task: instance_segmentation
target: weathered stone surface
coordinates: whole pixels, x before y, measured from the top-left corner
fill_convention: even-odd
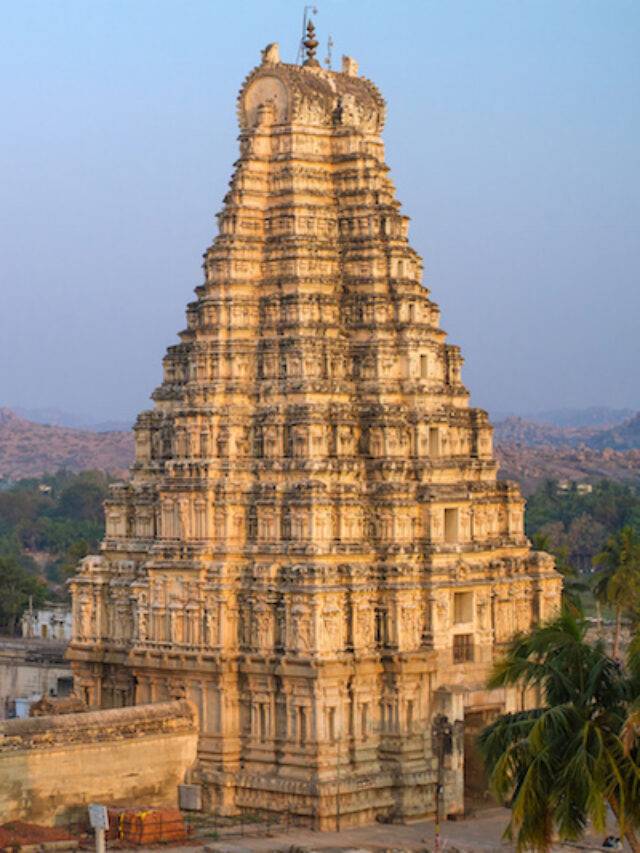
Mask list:
[[[37,717],[58,715],[73,714],[87,711],[88,709],[83,700],[76,696],[71,696],[59,698],[44,696],[39,700],[31,705],[29,712],[29,717]]]
[[[430,721],[441,712],[454,722],[453,753],[446,760],[446,811],[462,809],[464,718],[473,712],[473,724],[522,700],[517,691],[486,692],[483,684],[495,655],[513,634],[555,611],[561,585],[548,555],[533,554],[523,532],[523,499],[514,483],[498,482],[487,413],[471,407],[460,376],[462,357],[439,327],[439,310],[422,283],[422,261],[407,241],[408,226],[388,175],[380,134],[386,107],[377,89],[347,60],[342,73],[284,64],[272,44],[244,83],[238,102],[241,152],[219,220],[219,234],[204,256],[205,279],[187,309],[187,327],[164,357],[164,383],[154,392],[155,408],[138,416],[135,461],[130,482],[115,487],[106,507],[106,534],[100,555],[85,558],[73,583],[74,635],[70,650],[77,686],[91,705],[105,707],[187,696],[200,708],[199,768],[192,780],[203,785],[206,807],[224,813],[264,811],[291,814],[321,827],[342,826],[384,817],[395,821],[434,811],[435,762]]]
[[[0,722],[0,821],[25,819],[47,825],[85,816],[87,804],[95,802],[176,806],[178,785],[195,761],[198,737],[196,711],[189,702],[184,700],[151,705],[59,716]]]

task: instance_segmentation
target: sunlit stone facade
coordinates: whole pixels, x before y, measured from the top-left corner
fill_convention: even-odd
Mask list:
[[[346,57],[340,73],[322,69],[311,57],[304,66],[284,64],[271,44],[239,95],[240,153],[219,220],[219,233],[204,257],[204,280],[187,309],[187,326],[164,359],[164,381],[154,394],[155,409],[141,413],[136,424],[136,460],[128,483],[116,486],[106,506],[106,534],[100,555],[86,558],[73,582],[74,636],[70,652],[78,687],[93,706],[111,707],[187,696],[200,709],[200,759],[191,780],[203,784],[207,806],[221,811],[266,810],[302,815],[321,828],[334,826],[338,793],[342,824],[433,812],[435,767],[430,720],[442,711],[457,723],[453,754],[447,758],[447,811],[461,810],[463,773],[462,722],[466,716],[519,706],[520,695],[484,691],[487,669],[509,636],[553,612],[559,597],[559,580],[547,555],[532,552],[523,532],[523,500],[515,484],[497,481],[490,424],[484,411],[471,408],[461,378],[461,354],[439,327],[439,311],[422,282],[422,261],[408,243],[408,222],[396,200],[380,138],[386,106],[378,91]]]

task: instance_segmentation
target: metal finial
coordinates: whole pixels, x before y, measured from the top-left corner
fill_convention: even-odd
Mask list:
[[[327,56],[325,60],[325,64],[328,70],[332,70],[332,51],[334,43],[331,35],[329,35],[327,45]]]
[[[305,66],[319,67],[320,64],[315,56],[317,48],[319,44],[315,36],[315,27],[312,20],[309,20],[307,24],[307,36],[303,43],[306,50],[306,58],[303,64]]]
[[[307,23],[309,19],[309,13],[316,15],[318,14],[318,10],[316,6],[312,4],[304,5],[302,24],[302,32],[298,48],[296,59],[296,64],[302,64],[305,50],[304,43],[306,37]]]

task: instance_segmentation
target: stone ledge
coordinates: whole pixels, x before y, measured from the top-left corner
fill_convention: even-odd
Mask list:
[[[57,716],[46,716],[21,720],[0,721],[0,753],[22,749],[46,748],[69,744],[137,738],[147,735],[169,733],[174,734],[182,732],[188,733],[197,731],[197,713],[194,706],[186,700],[177,700],[167,702]]]

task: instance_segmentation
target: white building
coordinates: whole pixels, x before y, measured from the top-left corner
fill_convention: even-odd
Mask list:
[[[31,607],[23,614],[21,626],[22,636],[26,638],[35,638],[65,641],[70,639],[72,622],[70,607],[64,603],[46,602],[43,608],[35,610]]]

